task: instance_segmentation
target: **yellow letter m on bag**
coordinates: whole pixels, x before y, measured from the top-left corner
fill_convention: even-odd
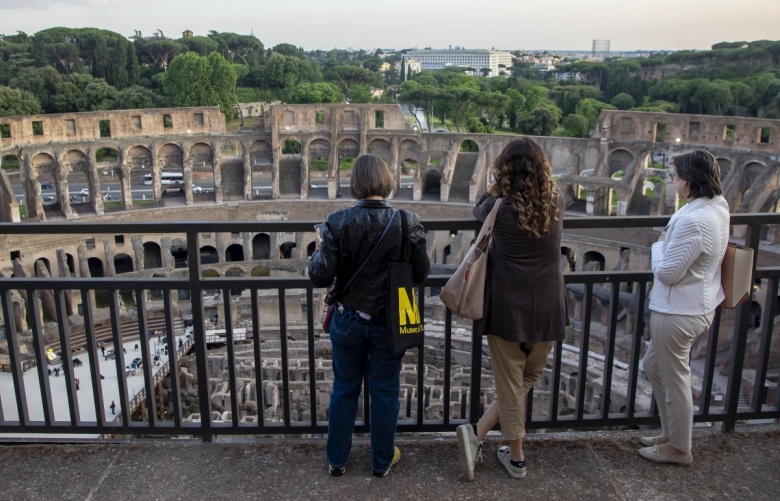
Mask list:
[[[401,334],[411,334],[419,332],[421,322],[419,310],[414,289],[410,289],[411,293],[411,300],[406,288],[399,286],[398,291],[399,323]]]

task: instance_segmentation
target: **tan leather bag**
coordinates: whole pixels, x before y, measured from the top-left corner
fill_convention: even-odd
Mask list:
[[[502,202],[500,197],[486,218],[480,231],[459,267],[451,277],[440,293],[440,299],[456,316],[479,321],[483,316],[488,253],[492,239],[492,234],[496,216]]]
[[[737,244],[730,243],[727,247],[721,267],[721,283],[726,297],[720,305],[722,307],[731,309],[747,301],[751,298],[752,288],[752,277],[753,249],[748,249],[740,248]]]

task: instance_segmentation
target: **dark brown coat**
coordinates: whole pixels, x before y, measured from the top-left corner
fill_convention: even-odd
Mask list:
[[[567,316],[563,276],[560,264],[560,250],[564,207],[562,194],[557,193],[558,218],[552,224],[550,232],[538,238],[520,230],[517,224],[518,215],[508,198],[502,199],[502,205],[497,214],[494,228],[492,245],[489,253],[487,278],[485,294],[485,314],[479,328],[480,334],[492,334],[509,341],[524,342],[558,341],[564,339]],[[473,213],[478,220],[484,221],[497,199],[484,194],[477,203]]]

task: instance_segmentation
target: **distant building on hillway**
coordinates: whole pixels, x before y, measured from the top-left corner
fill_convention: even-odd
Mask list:
[[[456,48],[455,49],[435,50],[431,49],[408,51],[406,56],[420,61],[422,71],[443,69],[448,66],[466,67],[473,68],[477,75],[484,68],[490,68],[490,73],[486,76],[499,76],[501,72],[512,66],[512,56],[510,52],[496,51],[484,49],[475,49],[471,50]]]

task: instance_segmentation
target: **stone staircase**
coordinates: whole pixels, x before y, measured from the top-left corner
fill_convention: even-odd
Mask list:
[[[456,161],[453,171],[449,194],[449,202],[454,202],[469,203],[469,182],[474,172],[479,153],[475,152],[459,152]]]

